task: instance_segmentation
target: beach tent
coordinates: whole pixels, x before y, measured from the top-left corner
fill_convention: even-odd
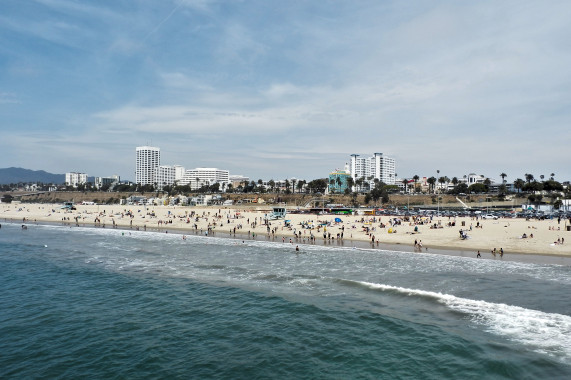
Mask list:
[[[342,223],[342,220],[339,218],[335,218],[335,222],[338,223]]]

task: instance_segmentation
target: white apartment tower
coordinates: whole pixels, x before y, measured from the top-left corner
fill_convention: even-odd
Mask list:
[[[136,183],[142,185],[154,184],[156,171],[160,164],[160,148],[148,146],[142,146],[140,147],[136,147]]]
[[[364,158],[357,154],[352,154],[350,162],[350,174],[354,181],[362,177],[363,177],[367,180],[371,177],[377,179],[386,184],[393,185],[395,184],[395,159],[385,156],[381,153],[373,153],[375,154],[371,157]]]

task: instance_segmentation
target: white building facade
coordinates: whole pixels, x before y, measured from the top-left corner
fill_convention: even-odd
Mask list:
[[[78,185],[87,183],[87,174],[85,173],[71,172],[65,174],[65,181],[66,185],[75,187],[76,189]]]
[[[180,165],[174,165],[175,173],[175,182],[180,182],[184,176],[184,175],[186,171],[185,167],[184,167]]]
[[[155,170],[154,178],[157,188],[162,190],[164,186],[171,186],[175,183],[176,173],[176,168],[173,166],[163,165],[159,165]]]
[[[157,182],[155,179],[156,170],[160,165],[160,148],[148,146],[143,146],[139,147],[136,147],[136,168],[135,183],[142,185],[148,185]]]
[[[363,177],[367,180],[371,177],[389,185],[394,185],[396,180],[395,175],[395,161],[392,157],[385,156],[381,153],[374,153],[373,157],[361,157],[357,154],[352,154],[350,157],[350,163],[349,168],[351,176],[354,181]]]
[[[221,186],[221,189],[225,189],[229,183],[229,171],[215,168],[194,168],[186,171],[184,176],[180,181],[179,185],[190,185],[192,191],[200,188],[203,186],[210,186],[218,182]]]
[[[112,187],[116,185],[120,182],[120,176],[118,175],[114,175],[110,177],[95,177],[95,186],[97,189],[101,189],[104,185],[108,185]]]

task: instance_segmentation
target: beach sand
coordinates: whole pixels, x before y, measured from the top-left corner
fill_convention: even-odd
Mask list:
[[[466,217],[451,218],[443,217],[423,220],[425,224],[420,225],[403,221],[399,225],[391,226],[390,220],[403,217],[355,215],[346,216],[303,214],[288,214],[286,219],[291,221],[290,226],[285,226],[284,220],[271,220],[269,228],[275,232],[268,234],[268,226],[264,225],[265,216],[271,213],[271,206],[253,208],[212,206],[208,207],[108,205],[76,205],[76,210],[71,211],[62,209],[60,204],[0,204],[0,220],[22,223],[52,223],[113,228],[223,236],[233,236],[243,239],[259,239],[296,244],[310,243],[310,235],[315,236],[315,242],[349,246],[394,248],[410,251],[420,251],[414,247],[415,240],[422,243],[422,251],[447,250],[460,251],[474,257],[479,250],[483,257],[492,257],[491,251],[496,247],[498,257],[500,248],[507,254],[549,255],[567,258],[571,257],[571,232],[567,230],[568,220],[537,220],[511,219],[485,220]],[[466,239],[460,238],[460,228],[470,236]],[[312,225],[313,229],[302,228],[302,223]],[[337,239],[337,234],[343,233],[343,239]],[[294,232],[302,235],[295,240]],[[342,223],[335,223],[335,218],[340,218]],[[430,228],[436,224],[440,228]],[[372,235],[376,240],[372,244]],[[528,238],[521,238],[525,233]],[[327,237],[324,241],[324,232]]]

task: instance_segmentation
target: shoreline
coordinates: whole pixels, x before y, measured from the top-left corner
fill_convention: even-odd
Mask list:
[[[215,231],[205,235],[203,230],[185,229],[178,227],[166,227],[162,228],[152,227],[143,230],[126,226],[117,225],[109,227],[101,226],[91,223],[77,223],[69,221],[36,221],[26,220],[24,225],[40,225],[75,228],[109,229],[123,231],[131,231],[145,233],[167,233],[182,236],[188,235],[235,240],[246,242],[268,242],[278,244],[290,244],[294,251],[296,246],[320,246],[324,247],[378,251],[388,251],[404,253],[425,254],[433,254],[476,259],[476,252],[472,250],[437,246],[425,247],[421,250],[416,249],[413,245],[395,243],[397,244],[375,243],[374,245],[369,242],[357,239],[329,240],[317,238],[313,242],[303,239],[292,237],[281,242],[279,241],[281,237],[270,237],[263,235],[252,237],[240,232],[235,234],[219,231]],[[482,254],[481,260],[505,261],[526,263],[571,266],[571,256],[551,254],[538,254],[523,252],[514,252],[506,253],[501,257],[487,252]],[[6,223],[18,226],[22,224],[19,220],[3,218]],[[303,248],[299,251],[303,254]]]
[[[227,207],[150,206],[104,205],[76,205],[77,210],[67,210],[56,204],[0,204],[0,220],[9,220],[15,223],[27,223],[36,222],[60,225],[74,225],[156,231],[177,231],[182,234],[213,232],[217,235],[251,240],[252,235],[258,240],[303,242],[331,246],[370,248],[414,252],[419,252],[414,243],[418,241],[423,245],[422,251],[437,252],[475,258],[479,250],[483,258],[495,258],[490,251],[503,249],[505,255],[522,257],[521,261],[527,261],[529,256],[554,257],[548,261],[568,261],[558,259],[564,257],[571,259],[571,220],[531,220],[504,218],[493,220],[472,217],[440,218],[420,217],[414,219],[398,216],[287,214],[286,219],[264,221],[269,215],[267,206],[259,208]],[[458,235],[461,229],[469,238],[463,239]]]

